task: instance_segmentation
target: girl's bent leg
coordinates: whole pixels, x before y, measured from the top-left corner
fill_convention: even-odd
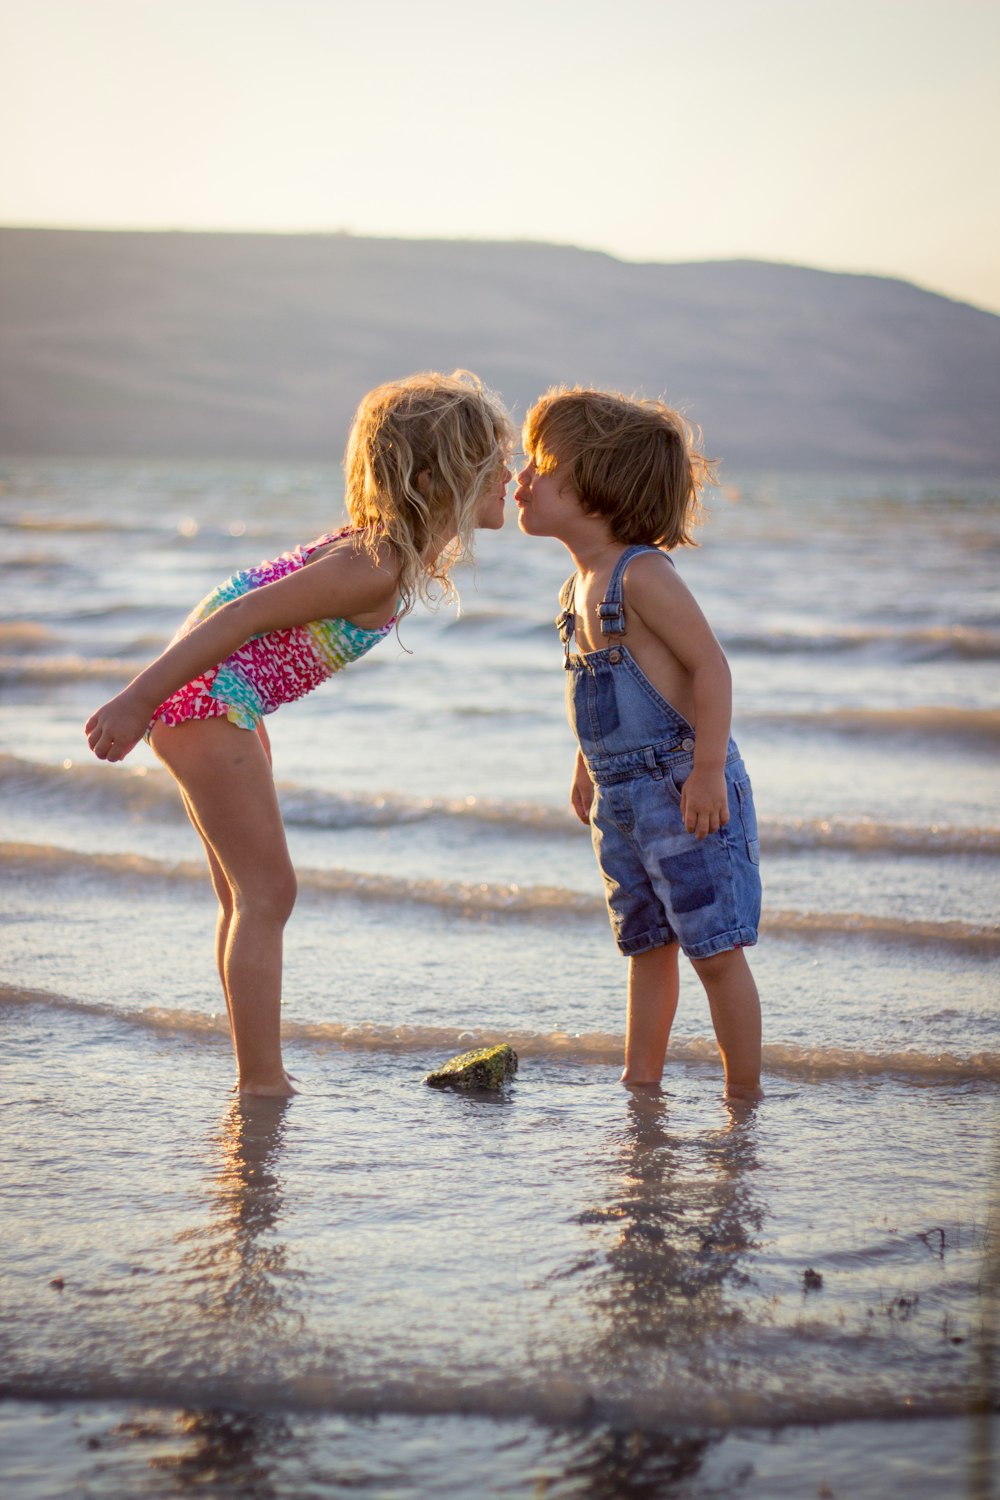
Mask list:
[[[155,726],[151,745],[179,783],[200,834],[228,884],[232,902],[222,959],[223,981],[229,1007],[240,1092],[284,1094],[292,1092],[282,1065],[280,1034],[281,977],[283,929],[294,904],[295,883],[267,755],[259,738],[221,718],[169,727]],[[209,857],[214,880],[218,873]]]
[[[692,963],[706,991],[716,1036],[725,1067],[725,1090],[727,1098],[751,1101],[764,1098],[760,1085],[761,1045],[761,1015],[758,991],[743,950],[733,949]]]
[[[233,916],[233,894],[223,870],[207,838],[199,825],[196,813],[187,796],[182,790],[182,797],[189,819],[202,842],[207,858],[212,885],[219,903],[216,933],[216,963],[225,998],[231,1026],[232,1022],[231,1007],[226,985],[225,958],[229,940],[229,931]]]
[[[620,1081],[632,1084],[656,1084],[661,1080],[670,1032],[678,1002],[678,946],[671,943],[631,957],[629,965],[625,1067]]]

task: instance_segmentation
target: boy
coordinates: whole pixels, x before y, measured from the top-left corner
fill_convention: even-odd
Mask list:
[[[592,390],[554,388],[528,412],[524,429],[526,460],[516,492],[520,528],[528,535],[555,537],[568,548],[577,569],[560,594],[569,714],[579,745],[570,801],[581,821],[590,824],[616,939],[629,964],[624,1083],[659,1083],[678,996],[678,948],[682,946],[705,988],[724,1065],[727,1100],[760,1100],[760,1005],[756,987],[743,950],[756,942],[760,908],[759,845],[749,778],[730,733],[731,679],[724,653],[665,550],[691,542],[701,486],[712,473],[683,419],[661,403]]]

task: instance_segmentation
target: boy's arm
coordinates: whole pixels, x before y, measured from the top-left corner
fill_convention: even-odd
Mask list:
[[[594,794],[594,786],[588,771],[582,752],[578,748],[571,789],[570,801],[573,809],[581,822],[589,825],[591,808]]]
[[[85,728],[91,749],[99,759],[121,761],[142,737],[157,706],[179,688],[221,662],[252,637],[329,618],[369,613],[386,598],[385,574],[367,554],[339,550],[275,582],[261,586],[219,608],[161,654],[122,691],[90,717]]]
[[[659,638],[690,675],[694,702],[695,749],[693,769],[681,792],[681,809],[687,831],[702,839],[729,822],[728,797],[725,774],[732,715],[732,679],[726,656],[693,596],[668,562],[649,553],[636,558],[628,570],[629,603],[649,630]]]

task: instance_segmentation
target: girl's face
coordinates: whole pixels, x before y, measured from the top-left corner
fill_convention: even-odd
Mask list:
[[[476,521],[477,528],[495,530],[501,529],[504,523],[504,507],[507,487],[513,478],[512,471],[505,462],[501,460],[501,465],[485,489],[479,503]]]

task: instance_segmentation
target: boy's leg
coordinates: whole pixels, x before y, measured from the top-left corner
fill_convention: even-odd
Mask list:
[[[625,1065],[621,1082],[633,1084],[657,1084],[662,1076],[670,1031],[677,1007],[679,982],[677,944],[669,944],[632,956],[629,963]]]
[[[240,1090],[247,1092],[290,1093],[281,1058],[280,1015],[283,929],[295,900],[295,880],[267,757],[259,737],[221,718],[153,729],[152,746],[179,783],[196,825],[231,891],[232,909],[227,925],[222,977],[229,1005]],[[213,880],[218,875],[210,858]]]
[[[764,1098],[760,1085],[761,1039],[761,1015],[758,991],[743,950],[736,948],[707,958],[691,960],[708,997],[716,1036],[725,1067],[726,1097],[733,1099],[754,1100]]]

